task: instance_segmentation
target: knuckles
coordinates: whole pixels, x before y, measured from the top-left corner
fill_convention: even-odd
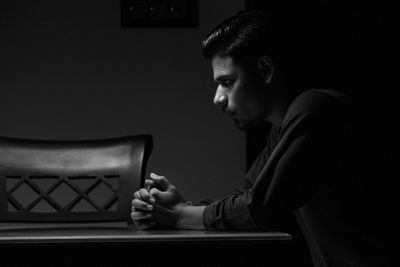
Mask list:
[[[155,188],[151,188],[149,194],[154,197],[158,197],[159,195],[159,190]]]
[[[140,194],[139,191],[135,191],[137,192],[134,192],[133,196],[135,199],[139,199],[140,198]]]
[[[148,190],[144,188],[141,188],[139,191],[140,196],[143,196],[141,197],[148,195]]]

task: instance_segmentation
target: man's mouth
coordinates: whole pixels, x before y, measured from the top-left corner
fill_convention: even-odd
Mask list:
[[[232,111],[228,110],[224,110],[224,112],[228,115],[233,118],[236,116],[236,113]]]
[[[230,116],[235,123],[239,123],[240,121],[241,120],[237,117],[237,113],[236,112],[225,109],[224,112],[229,116]]]

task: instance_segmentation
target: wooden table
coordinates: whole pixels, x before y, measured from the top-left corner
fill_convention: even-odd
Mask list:
[[[291,236],[285,233],[275,232],[211,231],[163,230],[140,231],[132,227],[127,226],[87,227],[68,227],[49,225],[49,227],[5,227],[0,225],[0,248],[1,258],[0,266],[139,266],[159,266],[163,264],[178,266],[230,266],[256,264],[261,259],[265,262],[274,263],[270,266],[287,266],[290,255],[290,246]]]

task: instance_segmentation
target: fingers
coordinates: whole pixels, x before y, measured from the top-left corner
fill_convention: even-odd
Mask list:
[[[167,207],[171,206],[167,204],[169,204],[168,196],[172,193],[168,191],[171,190],[175,187],[163,176],[161,176],[151,173],[150,178],[145,180],[145,188],[141,188],[133,194],[131,218],[137,229],[142,230],[151,228],[158,224],[160,219],[163,222],[165,217],[169,217],[174,212]]]
[[[135,224],[139,224],[141,220],[147,220],[151,218],[152,217],[152,213],[151,211],[155,208],[151,205],[149,205],[149,204],[138,199],[134,199],[133,201],[132,199],[132,208],[131,217],[133,221]]]
[[[142,199],[140,200],[148,202],[151,203],[155,203],[155,200],[153,196],[149,193],[148,189],[144,188],[142,188],[138,191],[139,197],[136,199]]]
[[[157,175],[158,174],[151,173],[150,176],[150,181],[153,181],[153,186],[158,187],[162,190],[168,190],[168,188],[172,185],[166,177]],[[150,183],[152,182],[147,182]]]
[[[139,199],[133,199],[132,202],[132,211],[138,210],[143,211],[152,211],[154,208],[154,206],[143,201]]]
[[[142,230],[148,229],[154,226],[155,226],[155,221],[152,220],[152,213],[146,212],[142,212],[133,210],[131,214],[131,219],[132,217],[133,222],[137,229]]]
[[[150,188],[155,186],[155,182],[153,180],[147,179],[145,181],[145,188]]]
[[[158,189],[156,188],[151,188],[149,192],[150,195],[157,200],[157,198],[158,200],[162,192]]]
[[[169,194],[168,192],[161,191],[157,188],[151,188],[149,192],[149,193],[155,200],[156,201],[151,204],[156,205],[156,203],[160,204],[161,202],[161,205],[164,199],[165,201],[166,196],[170,195]]]
[[[134,222],[140,222],[142,220],[146,219],[150,219],[152,217],[152,213],[148,212],[145,212],[134,210],[131,213],[131,217]]]
[[[155,223],[152,219],[153,216],[152,211],[154,210],[154,206],[149,204],[146,202],[141,200],[141,199],[136,198],[132,200],[132,207],[131,218],[137,229],[142,230],[144,230],[152,227],[156,224]],[[136,195],[140,197],[140,195],[139,190]]]

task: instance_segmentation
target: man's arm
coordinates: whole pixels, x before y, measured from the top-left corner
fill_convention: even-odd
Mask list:
[[[204,230],[205,228],[203,222],[203,215],[205,207],[206,206],[193,206],[185,204],[180,204],[175,207],[178,217],[176,227],[179,229],[183,229]]]
[[[272,229],[279,226],[280,220],[285,217],[291,212],[305,203],[318,191],[332,173],[337,171],[341,152],[345,147],[342,142],[345,138],[344,127],[344,122],[337,117],[333,107],[326,105],[311,113],[295,113],[282,130],[282,136],[279,143],[266,161],[260,163],[263,167],[259,174],[253,173],[257,176],[253,187],[238,195],[233,195],[217,201],[207,206],[204,212],[204,224],[206,229],[254,229],[267,228]]]

